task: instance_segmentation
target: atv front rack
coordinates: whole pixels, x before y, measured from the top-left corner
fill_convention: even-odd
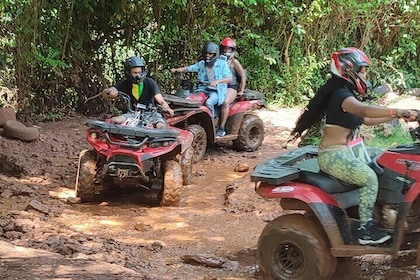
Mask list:
[[[86,126],[97,129],[103,132],[107,132],[111,134],[144,138],[150,138],[148,139],[157,138],[172,138],[176,139],[180,134],[179,132],[174,130],[168,129],[155,129],[140,127],[129,127],[110,123],[96,120],[87,120],[85,123]]]

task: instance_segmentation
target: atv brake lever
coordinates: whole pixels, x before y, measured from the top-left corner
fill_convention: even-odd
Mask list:
[[[102,92],[99,93],[86,99],[85,102],[86,103],[89,101],[102,95]]]

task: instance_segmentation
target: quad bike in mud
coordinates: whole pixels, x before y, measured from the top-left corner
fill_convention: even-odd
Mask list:
[[[379,183],[379,190],[375,208],[375,217],[381,228],[391,233],[392,239],[383,244],[375,246],[365,246],[359,245],[356,233],[360,224],[358,217],[359,191],[357,186],[346,184],[320,171],[317,161],[317,146],[300,147],[257,165],[251,175],[251,181],[255,182],[255,190],[262,197],[267,199],[274,198],[280,199],[280,207],[288,213],[273,220],[266,225],[259,238],[257,251],[261,270],[272,279],[328,279],[335,272],[338,257],[350,257],[368,254],[386,254],[397,258],[400,250],[415,250],[419,247],[420,224],[420,127],[411,131],[414,140],[412,144],[402,145],[379,152],[372,147],[355,146],[354,149],[363,152],[364,156],[371,155],[372,159],[369,164],[378,175]]]
[[[82,202],[93,201],[96,195],[101,193],[105,189],[112,187],[138,187],[157,194],[156,204],[162,206],[175,206],[179,204],[182,186],[190,183],[192,176],[192,161],[194,153],[192,147],[193,136],[191,132],[171,127],[167,129],[153,129],[152,114],[162,109],[154,106],[147,107],[138,103],[133,111],[128,94],[119,92],[119,97],[125,101],[130,111],[134,113],[134,117],[130,118],[122,125],[113,124],[108,121],[86,120],[87,131],[86,138],[92,149],[80,152],[75,190],[76,196],[81,198]]]
[[[174,111],[175,115],[167,119],[169,124],[178,128],[191,131],[194,135],[193,147],[195,152],[194,157],[194,162],[198,162],[204,157],[207,147],[214,143],[231,140],[236,149],[246,151],[253,151],[257,150],[264,140],[264,126],[262,120],[253,111],[259,109],[266,107],[266,103],[264,97],[261,93],[255,91],[247,90],[230,105],[228,118],[225,127],[226,135],[216,139],[216,134],[218,117],[214,123],[210,110],[204,105],[207,98],[205,91],[201,90],[195,90],[195,86],[196,82],[186,79],[180,73],[176,73],[180,82],[180,87],[173,95],[167,94],[162,95],[166,101]],[[209,90],[216,90],[209,87],[206,88]],[[217,106],[216,111],[221,110]]]

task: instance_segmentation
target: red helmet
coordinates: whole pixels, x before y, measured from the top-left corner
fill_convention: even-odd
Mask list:
[[[226,37],[228,38],[223,39],[220,44],[221,47],[229,47],[234,49],[235,51],[236,45],[232,38]]]
[[[220,43],[220,53],[224,55],[229,59],[229,58],[233,57],[234,52],[236,48],[236,45],[232,38],[226,37],[228,38],[223,39]],[[225,53],[223,49],[226,47],[228,47],[232,48],[232,52],[228,53]]]
[[[361,67],[366,67],[370,66],[370,60],[368,56],[362,51],[358,49],[353,47],[344,48],[332,53],[331,58],[331,70],[332,74],[349,82],[355,87],[356,91],[363,95],[366,94],[368,86],[367,85],[368,82],[364,80],[358,75]]]

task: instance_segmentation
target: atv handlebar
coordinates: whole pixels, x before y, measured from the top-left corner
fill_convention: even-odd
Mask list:
[[[133,108],[130,96],[124,92],[120,91],[118,91],[118,97],[116,98],[120,98],[123,99],[127,106],[127,108],[130,113],[134,113],[140,111],[160,112],[165,112],[165,111],[162,106],[158,104],[156,105],[151,103],[147,106],[143,104],[139,103],[136,103],[135,108],[135,110],[131,109]]]

